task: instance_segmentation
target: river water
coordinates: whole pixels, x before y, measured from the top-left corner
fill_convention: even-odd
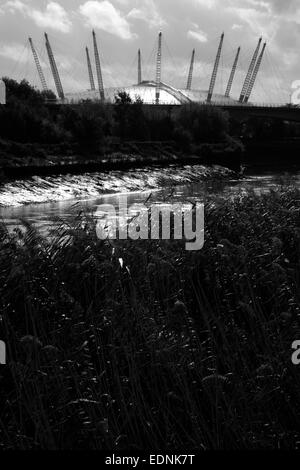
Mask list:
[[[49,230],[59,224],[58,219],[68,221],[81,211],[95,211],[100,204],[113,204],[117,209],[121,194],[126,194],[128,206],[135,203],[143,203],[148,199],[148,203],[177,202],[183,203],[202,202],[215,196],[227,198],[245,194],[251,191],[260,194],[286,186],[292,185],[300,188],[300,168],[287,171],[257,172],[249,170],[241,178],[228,170],[219,167],[209,168],[196,165],[192,166],[161,168],[150,168],[142,170],[136,170],[125,173],[112,172],[105,174],[92,174],[77,176],[38,178],[6,184],[0,188],[0,216],[11,231],[20,225],[20,221],[25,220],[37,227],[41,233],[47,234]]]

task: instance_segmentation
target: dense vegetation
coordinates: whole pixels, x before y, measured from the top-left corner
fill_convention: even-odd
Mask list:
[[[290,189],[262,196],[249,195],[226,202],[206,202],[206,242],[203,251],[191,253],[184,251],[184,243],[171,241],[133,242],[103,242],[96,239],[95,222],[90,214],[81,214],[68,226],[63,221],[51,240],[45,240],[29,225],[11,235],[2,224],[0,243],[0,276],[1,338],[7,341],[9,367],[1,368],[0,413],[0,447],[8,449],[171,449],[199,450],[206,449],[300,448],[300,388],[299,371],[291,362],[291,343],[300,336],[299,310],[300,274],[299,191]]]
[[[182,148],[188,150],[194,145],[205,143],[223,141],[230,137],[273,138],[282,138],[299,136],[299,126],[295,124],[289,124],[279,121],[252,119],[240,122],[236,122],[229,118],[228,114],[218,109],[208,106],[193,104],[184,106],[171,112],[144,108],[139,97],[134,103],[126,93],[120,92],[115,99],[116,106],[103,105],[86,101],[78,105],[68,106],[47,105],[46,98],[52,102],[55,97],[52,92],[39,92],[31,86],[24,80],[19,83],[11,79],[4,78],[7,90],[7,105],[0,107],[0,139],[6,140],[21,144],[62,145],[62,152],[67,152],[72,146],[82,151],[89,150],[102,151],[108,147],[111,142],[128,140],[135,141],[162,141],[171,140],[175,142]],[[15,145],[14,152],[19,147]]]
[[[115,99],[116,107],[85,101],[78,105],[68,106],[55,106],[47,105],[45,98],[53,98],[51,92],[45,94],[34,89],[24,80],[18,84],[13,80],[5,78],[7,92],[7,106],[0,107],[0,115],[1,137],[18,142],[29,143],[37,142],[44,143],[72,142],[84,147],[89,146],[96,147],[112,139],[131,140],[168,140],[176,137],[175,128],[179,126],[186,130],[191,121],[194,121],[194,130],[191,134],[191,141],[195,136],[196,131],[204,126],[206,130],[201,137],[197,135],[196,141],[206,141],[207,137],[211,138],[213,132],[217,131],[218,137],[224,139],[228,124],[228,119],[227,115],[218,111],[207,110],[194,106],[192,116],[187,124],[180,112],[172,115],[167,111],[158,113],[144,112],[143,103],[138,97],[134,103],[126,92],[120,92]],[[206,112],[212,118],[205,122]]]
[[[73,163],[77,161],[96,160],[105,155],[123,155],[134,154],[139,158],[150,160],[155,157],[155,145],[166,145],[166,156],[170,152],[181,157],[185,155],[197,155],[204,158],[207,163],[211,162],[219,163],[220,151],[226,158],[230,167],[236,167],[243,149],[253,142],[281,140],[300,138],[300,125],[277,120],[253,118],[235,120],[222,110],[214,107],[194,103],[171,109],[152,106],[144,106],[142,100],[137,96],[134,102],[126,92],[120,92],[116,95],[114,105],[97,103],[86,100],[76,105],[61,106],[55,104],[55,95],[51,92],[39,92],[24,80],[19,83],[9,78],[4,78],[7,90],[7,106],[0,106],[0,166],[48,165],[54,163]],[[298,148],[296,143],[296,148],[290,148],[290,154],[297,154]],[[165,149],[161,148],[159,152],[163,155]]]

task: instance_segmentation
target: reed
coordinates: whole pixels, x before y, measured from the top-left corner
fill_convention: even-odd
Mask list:
[[[251,194],[228,201],[206,201],[206,242],[203,251],[191,253],[184,251],[184,242],[152,241],[101,242],[96,238],[95,223],[91,215],[81,213],[70,223],[61,222],[49,240],[45,239],[25,221],[12,235],[2,223],[0,230],[0,268],[1,338],[7,345],[9,365],[0,368],[0,449],[40,449],[165,450],[184,449],[190,451],[210,449],[298,448],[300,440],[300,373],[291,361],[291,343],[300,338],[299,315],[300,269],[299,190],[284,189],[263,196]]]

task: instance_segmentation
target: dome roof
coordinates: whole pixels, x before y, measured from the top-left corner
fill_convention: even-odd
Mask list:
[[[208,92],[203,90],[189,90],[177,89],[162,82],[160,85],[160,104],[175,105],[186,104],[192,102],[206,102]],[[108,102],[114,102],[115,96],[120,92],[127,92],[133,101],[140,97],[145,104],[155,104],[156,100],[156,83],[153,81],[144,81],[138,85],[105,89],[105,97]],[[73,102],[75,103],[84,100],[90,100],[94,101],[99,99],[99,91],[87,91],[76,93],[66,93],[66,98],[69,102]],[[212,100],[221,104],[234,104],[235,100],[226,97],[220,94],[214,94]]]

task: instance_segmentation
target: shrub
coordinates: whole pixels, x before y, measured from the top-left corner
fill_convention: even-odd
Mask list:
[[[184,129],[191,133],[194,142],[196,143],[220,141],[225,139],[229,128],[229,119],[227,113],[213,106],[200,105],[195,103],[182,106],[174,112],[174,121]]]

